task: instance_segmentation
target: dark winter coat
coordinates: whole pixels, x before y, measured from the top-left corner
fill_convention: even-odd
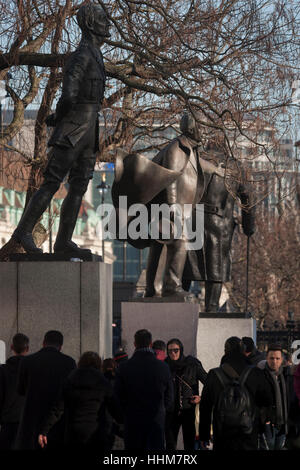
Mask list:
[[[200,406],[200,413],[199,436],[200,441],[207,441],[210,439],[211,423],[211,418],[213,415],[213,436],[214,450],[256,450],[258,447],[258,435],[260,423],[260,415],[259,410],[264,406],[269,406],[272,400],[272,393],[268,383],[265,379],[262,371],[253,366],[246,380],[245,385],[248,391],[253,407],[253,412],[255,417],[253,434],[246,436],[238,435],[233,439],[223,435],[219,435],[214,411],[223,388],[221,383],[215,372],[215,369],[211,369],[208,374],[206,382],[202,391]],[[227,363],[240,375],[244,369],[251,366],[251,362],[241,353],[232,353],[223,357],[221,363],[223,364]]]
[[[132,357],[127,361],[121,364],[116,371],[115,390],[116,394],[119,399],[123,409],[124,417],[124,438],[126,450],[138,450],[142,451],[159,450],[164,450],[164,436],[165,416],[166,410],[172,408],[173,404],[173,386],[170,371],[167,365],[163,362],[157,359],[154,353],[149,350],[136,350]]]
[[[21,450],[38,448],[38,436],[41,425],[49,411],[60,395],[64,381],[72,370],[76,368],[76,363],[72,358],[60,352],[56,349],[52,347],[46,347],[35,353],[24,357],[20,364],[17,390],[19,394],[25,397],[24,407],[21,417],[17,437],[16,448]],[[53,430],[48,439],[53,441],[61,438],[61,426],[59,422]]]
[[[196,358],[192,356],[184,356],[183,351],[183,345],[180,340],[176,339],[176,342],[180,349],[180,355],[178,360],[174,361],[167,357],[165,361],[170,368],[174,386],[174,395],[175,399],[173,411],[177,414],[179,410],[186,409],[190,409],[196,406],[190,403],[190,398],[194,395],[199,395],[199,381],[204,384],[207,374],[203,367],[201,362]],[[171,344],[169,340],[168,345]]]
[[[6,364],[0,366],[0,424],[2,425],[8,423],[19,423],[24,403],[24,397],[17,393],[17,381],[19,365],[24,356],[13,356],[6,361]]]
[[[114,418],[120,423],[122,419],[122,414],[118,403],[113,394],[112,386],[100,371],[91,367],[89,368],[81,368],[74,371],[69,375],[63,388],[62,396],[52,408],[41,428],[41,434],[47,435],[49,431],[62,415],[65,411],[65,445],[75,447],[82,446],[95,447],[97,451],[105,449],[105,429],[101,426],[107,409]]]
[[[281,394],[282,405],[282,410],[283,414],[282,419],[280,423],[278,423],[278,417],[275,386],[271,371],[268,367],[267,362],[262,362],[257,366],[263,371],[266,381],[268,382],[272,392],[272,400],[269,406],[262,410],[262,421],[271,421],[271,423],[278,427],[282,427],[284,434],[287,434],[288,430],[288,420],[290,405],[294,394],[293,383],[293,376],[291,373],[290,367],[281,367],[278,377]]]

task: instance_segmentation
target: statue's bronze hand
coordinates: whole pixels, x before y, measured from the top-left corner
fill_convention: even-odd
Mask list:
[[[225,169],[222,165],[221,167],[222,164],[220,165],[219,166],[215,168],[215,173],[219,176],[223,178],[225,177]]]

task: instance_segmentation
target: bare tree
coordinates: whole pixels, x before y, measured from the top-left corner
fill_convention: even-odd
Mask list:
[[[131,152],[145,135],[154,136],[153,130],[174,125],[183,109],[189,109],[194,113],[203,132],[203,143],[217,135],[220,144],[228,156],[235,159],[238,174],[244,164],[239,147],[240,138],[248,142],[255,154],[264,154],[271,163],[276,156],[276,146],[290,123],[291,84],[298,74],[300,5],[298,1],[282,0],[171,0],[142,1],[138,0],[97,0],[107,11],[113,25],[112,35],[103,49],[108,79],[105,100],[103,104],[106,128],[101,137],[99,160],[112,162],[118,146]],[[32,166],[28,197],[39,184],[41,171],[47,159],[45,118],[54,102],[61,78],[61,69],[66,57],[78,42],[79,33],[74,17],[82,1],[36,0],[16,0],[8,3],[0,0],[1,47],[0,60],[0,78],[5,79],[9,70],[15,79],[6,85],[14,104],[14,118],[1,135],[0,144],[3,149],[23,125],[25,109],[35,101],[39,106],[36,125],[34,153],[25,161]],[[266,124],[275,131],[271,142],[262,142],[259,136]],[[161,145],[161,139],[153,140],[152,149]],[[253,121],[257,131],[253,134]]]
[[[263,217],[263,208],[259,204],[257,210],[262,217],[258,217],[255,236],[251,238],[249,263],[249,300],[248,307],[258,322],[258,326],[272,325],[275,319],[281,324],[285,325],[288,317],[288,311],[294,311],[296,320],[300,320],[299,312],[300,302],[300,281],[299,277],[300,259],[299,207],[294,205],[286,208],[281,216]],[[233,253],[232,282],[230,286],[230,296],[232,304],[243,312],[245,307],[246,274],[245,270],[246,262],[246,238],[237,232]]]

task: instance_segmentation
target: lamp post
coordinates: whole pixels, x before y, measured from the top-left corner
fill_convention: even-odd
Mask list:
[[[123,242],[123,281],[127,280],[126,279],[127,273],[127,243],[125,239]]]
[[[49,253],[52,253],[52,222],[51,217],[52,219],[52,215],[51,206],[52,202],[51,200],[48,209],[48,221],[49,239]]]
[[[291,344],[293,340],[295,325],[294,316],[294,312],[292,311],[288,311],[288,318],[286,323],[286,327],[288,331],[288,348],[290,351],[291,347]]]
[[[106,183],[106,175],[103,171],[102,176],[101,183],[96,187],[101,197],[101,203],[103,206],[104,202],[105,196],[107,192],[110,187],[111,186]],[[104,233],[104,229],[102,226],[102,254],[103,262],[105,262],[105,246]]]

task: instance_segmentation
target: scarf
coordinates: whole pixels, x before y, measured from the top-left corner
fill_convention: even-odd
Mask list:
[[[283,370],[281,366],[278,372],[271,370],[266,362],[266,367],[273,381],[274,385],[275,394],[276,410],[276,421],[274,424],[279,428],[284,425],[285,429],[285,433],[287,433],[287,398],[286,385],[284,377],[282,372]]]
[[[139,348],[135,349],[135,352],[152,352],[150,353],[155,354],[154,350],[150,347],[142,347],[144,348]]]

